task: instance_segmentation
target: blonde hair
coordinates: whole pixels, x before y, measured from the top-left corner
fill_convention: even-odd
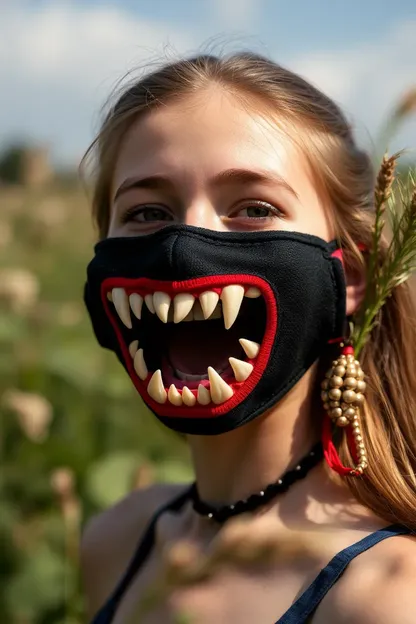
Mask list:
[[[336,104],[316,88],[294,73],[257,54],[241,53],[222,58],[206,55],[170,63],[146,75],[127,89],[106,116],[99,135],[87,153],[96,150],[98,167],[93,199],[93,215],[101,238],[106,237],[109,225],[111,184],[114,163],[123,137],[137,117],[154,108],[199,92],[211,85],[218,85],[253,109],[264,110],[271,121],[283,124],[294,140],[300,136],[302,141],[301,148],[332,206],[336,235],[343,249],[347,271],[364,270],[364,260],[357,243],[370,246],[373,214],[374,174],[369,156],[357,147],[349,124]],[[414,305],[408,283],[396,288],[379,315],[379,321],[361,355],[362,366],[368,376],[368,391],[363,423],[369,466],[364,479],[347,479],[351,491],[360,502],[387,521],[401,523],[416,530],[416,373],[416,330]],[[340,456],[347,465],[352,463],[346,441],[338,442]]]

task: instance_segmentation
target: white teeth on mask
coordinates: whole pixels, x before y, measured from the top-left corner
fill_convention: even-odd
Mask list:
[[[159,368],[158,370],[154,372],[151,378],[147,387],[147,391],[150,397],[157,402],[161,404],[165,403],[167,399],[167,393],[164,387],[163,382],[161,371]]]
[[[188,387],[184,386],[182,390],[182,397],[183,403],[187,406],[191,407],[195,405],[196,401],[196,398]]]
[[[212,291],[208,291],[203,293],[199,296],[199,300],[203,313],[204,319],[208,319],[213,313],[218,303],[219,299],[219,295]]]
[[[244,286],[236,284],[224,287],[220,297],[215,291],[204,291],[197,300],[191,293],[181,293],[175,296],[172,303],[171,297],[166,293],[159,291],[152,294],[148,293],[144,297],[137,293],[133,293],[128,297],[123,288],[115,288],[107,293],[108,300],[113,302],[119,316],[123,323],[131,330],[131,323],[130,308],[136,318],[141,320],[144,302],[150,313],[156,314],[161,321],[165,323],[172,322],[176,323],[194,321],[212,320],[224,317],[224,324],[226,329],[231,328],[239,313],[244,296],[251,298],[261,297],[260,289],[251,286],[244,292]]]
[[[169,309],[171,304],[171,300],[170,296],[166,293],[162,292],[155,292],[153,296],[153,305],[156,313],[159,318],[163,323],[167,323],[168,319]]]
[[[168,392],[168,399],[170,403],[178,407],[182,405],[182,397],[181,395],[174,384],[171,384],[171,385]]]
[[[163,323],[189,321],[200,321],[224,317],[224,325],[227,330],[231,328],[239,313],[244,296],[255,299],[262,295],[257,287],[249,287],[246,291],[242,285],[232,284],[223,288],[220,296],[213,291],[204,291],[197,299],[191,293],[179,293],[173,299],[166,293],[159,291],[143,296],[137,293],[131,293],[129,297],[123,288],[114,288],[106,294],[108,300],[112,301],[119,317],[125,326],[132,330],[131,311],[137,319],[141,320],[144,302],[151,314],[156,314]],[[149,396],[158,403],[163,404],[168,400],[173,405],[178,406],[185,405],[191,407],[197,404],[207,406],[212,402],[219,405],[229,400],[234,394],[232,387],[224,381],[220,374],[213,367],[207,367],[210,388],[205,387],[202,383],[198,385],[197,396],[185,385],[180,392],[173,383],[167,391],[164,387],[161,370],[155,371],[151,376],[147,389]],[[149,374],[144,357],[143,349],[139,349],[139,340],[134,340],[127,346],[134,365],[135,372],[142,381],[146,380]],[[230,356],[229,363],[234,373],[235,380],[239,383],[246,381],[254,370],[253,364]],[[253,341],[242,338],[238,340],[248,359],[254,359],[258,356],[261,345]],[[203,381],[207,376],[177,372],[177,376],[185,381]]]
[[[261,296],[261,292],[258,288],[254,287],[249,287],[245,293],[245,297],[252,298],[257,298]]]
[[[246,380],[250,375],[253,370],[253,365],[247,362],[237,359],[233,357],[229,357],[229,362],[233,370],[235,378],[237,382],[242,382]]]
[[[151,294],[147,294],[144,299],[147,306],[149,310],[152,314],[155,314],[155,311],[153,303],[153,295]]]
[[[182,293],[175,296],[173,301],[174,307],[174,323],[178,323],[185,319],[191,311],[195,302],[195,298],[192,294],[188,293]]]
[[[240,285],[231,285],[223,288],[221,295],[222,307],[224,319],[224,325],[226,329],[230,329],[237,318],[244,295],[244,287]]]
[[[259,352],[260,348],[260,344],[256,343],[256,342],[245,339],[239,339],[239,342],[248,358],[252,359],[256,358]]]
[[[229,399],[233,396],[233,390],[221,377],[212,367],[208,367],[208,375],[210,383],[210,392],[213,402],[218,405],[224,402]]]
[[[130,329],[132,328],[132,324],[130,315],[130,311],[128,298],[126,293],[123,288],[114,288],[112,291],[112,297],[114,305],[119,317],[125,326]]]
[[[134,368],[139,378],[143,381],[147,378],[148,374],[148,370],[145,362],[144,357],[143,349],[138,349],[134,357]]]
[[[198,403],[204,406],[208,405],[211,401],[211,396],[209,390],[201,384],[198,386],[197,399]]]
[[[141,315],[143,303],[143,297],[137,293],[132,293],[129,297],[129,301],[131,309],[133,313],[137,319],[141,320]]]
[[[134,359],[138,349],[139,342],[138,340],[134,340],[129,346],[129,352],[132,359]]]

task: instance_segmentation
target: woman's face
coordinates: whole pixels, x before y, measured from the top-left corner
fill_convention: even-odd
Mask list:
[[[237,100],[217,87],[212,87],[204,92],[182,101],[157,108],[134,123],[122,143],[115,168],[112,189],[109,237],[142,235],[152,233],[172,223],[180,223],[218,231],[240,231],[271,230],[294,231],[315,235],[328,241],[333,237],[329,217],[329,211],[318,191],[305,158],[284,133],[272,122],[268,123],[263,117],[243,108]]]

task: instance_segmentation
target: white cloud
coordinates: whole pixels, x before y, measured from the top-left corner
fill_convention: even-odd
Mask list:
[[[291,67],[323,90],[340,104],[357,125],[357,132],[364,140],[367,129],[373,136],[400,96],[410,88],[416,86],[416,20],[396,23],[383,38],[364,45],[358,45],[335,53],[327,52],[319,52],[305,55],[293,60]],[[416,123],[410,120],[394,142],[402,147],[416,147]]]
[[[58,159],[73,162],[80,157],[96,129],[100,107],[118,80],[124,73],[149,59],[163,56],[163,45],[169,44],[180,53],[198,49],[207,34],[202,23],[200,33],[185,23],[182,29],[158,19],[150,20],[109,5],[76,5],[70,2],[48,2],[35,9],[35,3],[24,0],[0,0],[1,9],[0,30],[0,143],[14,136],[28,137],[34,140],[50,143]],[[367,127],[372,134],[398,94],[416,82],[416,58],[414,53],[416,37],[416,21],[395,24],[383,38],[363,45],[357,44],[340,51],[318,51],[287,60],[287,65],[311,80],[339,102],[354,119],[363,136]],[[237,16],[248,24],[261,8],[260,0],[212,0],[219,32],[241,24],[236,23]],[[416,124],[409,123],[399,138],[399,146],[416,146]],[[265,41],[266,46],[273,54],[273,43]]]
[[[195,48],[196,42],[189,33],[179,31],[160,21],[149,21],[110,6],[82,7],[60,2],[49,3],[38,9],[18,1],[14,4],[3,8],[0,23],[0,82],[2,89],[0,112],[0,140],[12,136],[28,136],[34,140],[45,140],[54,146],[56,155],[62,159],[74,159],[80,155],[92,136],[92,123],[101,105],[121,76],[147,59],[163,57],[163,47],[167,45],[180,52]]]

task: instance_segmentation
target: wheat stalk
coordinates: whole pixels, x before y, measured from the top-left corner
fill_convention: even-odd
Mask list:
[[[377,179],[374,196],[375,200],[375,215],[372,240],[367,269],[367,288],[359,319],[354,332],[355,353],[359,354],[378,321],[378,315],[381,309],[396,287],[405,282],[416,268],[416,195],[415,178],[410,171],[406,184],[395,178],[395,169],[400,152],[390,157],[384,155]],[[382,243],[386,210],[392,231],[390,242],[385,253],[382,249]]]
[[[374,193],[375,207],[375,219],[373,231],[372,248],[377,253],[371,253],[369,259],[367,275],[367,284],[375,284],[377,281],[377,277],[379,265],[379,256],[378,252],[385,223],[384,217],[386,206],[392,195],[392,190],[396,166],[399,154],[395,154],[389,158],[386,153],[383,157],[378,175]]]

